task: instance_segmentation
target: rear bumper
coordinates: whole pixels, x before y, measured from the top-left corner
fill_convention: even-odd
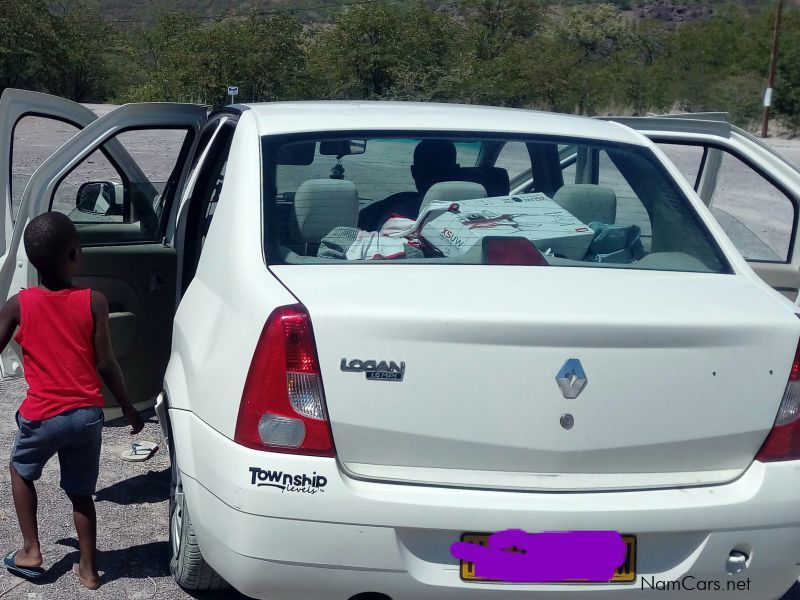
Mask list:
[[[278,600],[294,598],[347,599],[360,592],[382,592],[395,599],[492,597],[505,598],[578,596],[621,598],[664,587],[684,597],[777,598],[790,587],[800,572],[800,466],[794,462],[766,464],[756,463],[736,482],[712,487],[634,492],[549,494],[474,491],[394,485],[355,481],[341,474],[334,460],[265,453],[239,447],[186,411],[170,411],[172,427],[188,503],[200,545],[206,560],[237,589],[255,598]],[[512,528],[530,531],[592,529],[610,529],[638,535],[638,580],[635,584],[607,586],[467,584],[460,580],[457,563],[448,550],[464,531],[496,531]],[[732,549],[746,550],[750,557],[747,570],[733,577],[726,572],[726,559]],[[281,472],[281,480],[273,481],[276,470]]]

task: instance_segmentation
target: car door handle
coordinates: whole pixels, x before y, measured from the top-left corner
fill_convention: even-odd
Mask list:
[[[164,275],[160,274],[153,274],[150,278],[149,288],[149,292],[156,292],[162,290],[168,286],[168,279]]]

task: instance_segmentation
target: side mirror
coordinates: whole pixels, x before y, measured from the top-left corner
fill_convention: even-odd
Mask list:
[[[103,181],[101,182],[87,182],[82,184],[79,188],[76,197],[76,208],[79,212],[94,215],[107,215],[122,214],[119,212],[123,206],[117,202],[116,194],[117,190],[115,184],[109,181]]]
[[[364,154],[366,151],[367,140],[330,140],[320,142],[320,155],[343,157],[343,156]]]

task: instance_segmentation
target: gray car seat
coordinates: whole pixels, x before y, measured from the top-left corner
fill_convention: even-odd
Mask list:
[[[338,227],[357,227],[359,203],[357,190],[353,182],[347,180],[315,179],[304,182],[295,193],[291,227],[293,242],[298,242],[306,245],[317,244],[334,229]]]
[[[596,222],[611,224],[616,223],[617,199],[614,190],[608,187],[591,184],[566,184],[555,193],[553,200],[563,208],[585,224]]]
[[[477,183],[461,181],[448,181],[435,184],[428,191],[424,197],[420,206],[420,214],[422,214],[430,203],[437,201],[455,202],[472,199],[487,198],[487,192],[483,185]]]
[[[500,197],[509,195],[510,189],[510,178],[507,170],[499,167],[461,167],[457,173],[459,179],[465,181],[479,183],[485,187],[488,196],[493,197]]]

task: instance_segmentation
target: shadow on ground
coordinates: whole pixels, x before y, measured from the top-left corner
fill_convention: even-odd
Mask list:
[[[170,468],[168,467],[160,471],[152,471],[119,481],[97,492],[95,498],[97,502],[105,501],[122,505],[159,503],[169,499],[170,483]]]
[[[151,542],[119,550],[103,551],[98,550],[97,556],[98,568],[102,574],[101,581],[103,585],[121,578],[139,579],[165,577],[169,575],[169,547],[168,542]],[[78,543],[75,538],[64,538],[55,543],[74,549],[52,565],[42,577],[31,581],[35,585],[46,585],[55,583],[58,579],[69,573],[79,560]]]
[[[228,590],[224,590],[212,592],[187,592],[191,597],[197,600],[253,600],[237,592],[234,590],[230,589]]]
[[[101,587],[120,579],[135,580],[157,579],[171,576],[169,569],[169,542],[151,542],[119,550],[105,551],[98,551],[98,567],[101,573]],[[49,586],[70,573],[79,560],[78,543],[75,538],[64,538],[55,543],[73,549],[53,564],[41,578],[28,581],[36,586]],[[250,600],[233,589],[211,592],[184,592],[190,597],[200,600]]]

